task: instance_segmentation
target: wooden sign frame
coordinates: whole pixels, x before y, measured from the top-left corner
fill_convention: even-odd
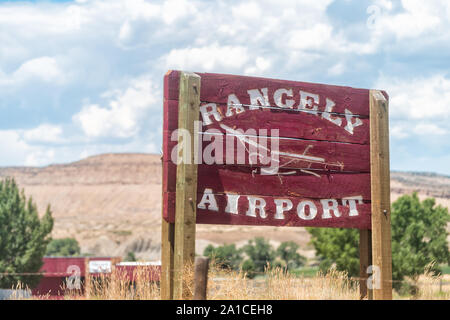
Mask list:
[[[391,245],[390,212],[390,190],[388,97],[384,92],[376,90],[369,90],[370,152],[371,220],[371,230],[360,229],[360,242],[359,246],[360,260],[360,291],[361,299],[392,299],[392,268]],[[194,153],[189,153],[190,159],[184,159],[177,165],[176,174],[176,186],[175,219],[174,223],[162,219],[161,272],[161,299],[167,300],[174,299],[191,299],[193,294],[187,281],[186,272],[193,272],[193,266],[195,254],[196,213],[197,193],[197,165],[194,160]],[[180,72],[178,103],[178,128],[187,130],[190,134],[192,147],[196,144],[194,122],[198,117],[200,110],[201,79],[198,74],[186,72]],[[186,155],[178,153],[179,159]],[[183,140],[183,135],[178,137]]]

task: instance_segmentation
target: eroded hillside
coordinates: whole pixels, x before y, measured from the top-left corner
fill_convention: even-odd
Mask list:
[[[55,220],[53,238],[74,237],[80,242],[83,252],[98,255],[124,255],[129,251],[135,252],[137,256],[143,259],[158,260],[160,243],[161,197],[161,164],[159,155],[141,154],[105,154],[88,158],[74,163],[37,168],[20,167],[10,168],[0,168],[0,177],[14,177],[27,196],[32,196],[42,214],[50,202]],[[200,225],[197,229],[197,250],[200,254],[206,245],[211,242],[217,244],[234,242],[239,245],[256,236],[263,236],[271,240],[275,245],[283,241],[292,240],[300,244],[303,254],[311,257],[315,254],[308,244],[309,238],[308,233],[302,228],[249,227],[239,226],[214,226]],[[418,191],[421,198],[433,195],[439,203],[450,208],[450,177],[424,173],[410,173],[392,172],[391,177],[392,197],[394,201],[401,194]]]

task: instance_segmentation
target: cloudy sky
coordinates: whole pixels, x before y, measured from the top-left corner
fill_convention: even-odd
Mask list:
[[[390,94],[391,169],[397,170],[431,171],[450,175],[450,0],[432,1],[290,0],[228,1],[185,0],[146,1],[140,0],[79,0],[75,1],[0,1],[0,166],[19,165],[37,166],[74,161],[94,154],[110,152],[160,152],[162,137],[162,80],[165,72],[170,69],[252,75],[284,79],[383,89]]]

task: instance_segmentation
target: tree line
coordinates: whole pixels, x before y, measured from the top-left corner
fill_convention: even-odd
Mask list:
[[[276,249],[265,239],[260,236],[252,240],[249,240],[247,244],[238,249],[235,244],[226,244],[215,247],[210,244],[205,249],[203,255],[209,257],[215,264],[224,269],[241,270],[245,272],[251,279],[259,273],[263,273],[268,266],[277,267],[282,267],[288,270],[293,270],[305,265],[307,259],[298,253],[299,245],[292,241],[282,242]]]

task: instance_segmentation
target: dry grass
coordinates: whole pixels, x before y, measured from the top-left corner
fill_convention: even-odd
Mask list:
[[[422,300],[450,300],[450,288],[442,284],[446,284],[444,283],[450,284],[450,278],[441,276],[435,276],[431,274],[425,274],[420,276],[417,283],[418,285],[418,294],[412,298]]]
[[[12,291],[12,295],[8,298],[11,300],[28,300],[30,299],[25,292],[31,292],[31,291],[28,286],[19,281],[14,287],[13,285],[11,289]]]
[[[256,280],[249,279],[241,272],[226,272],[215,269],[209,274],[208,293],[208,299],[217,299],[232,300],[236,299],[273,300],[310,300],[351,299],[359,299],[359,287],[357,282],[349,279],[346,273],[332,270],[325,274],[319,274],[313,278],[295,276],[280,268],[267,268],[264,279]]]
[[[332,269],[325,273],[319,273],[314,277],[296,276],[280,268],[268,268],[262,277],[255,279],[249,279],[244,272],[223,270],[216,266],[212,266],[209,271],[208,278],[208,300],[359,300],[359,281],[350,279],[346,273]],[[124,300],[130,299],[157,300],[161,298],[159,288],[156,284],[151,282],[145,269],[140,269],[135,275],[135,286],[131,289],[131,284],[124,274],[115,271],[111,276],[104,276],[92,279],[87,285],[85,297],[75,296],[66,296],[67,299],[77,299]],[[431,272],[427,271],[415,281],[418,288],[417,294],[413,296],[394,296],[395,299],[450,299],[450,286],[442,286],[441,282],[450,280],[439,276],[434,276]],[[187,268],[183,271],[186,290],[193,295],[193,285],[192,268]]]
[[[417,293],[412,297],[413,299],[428,300],[440,299],[446,300],[450,300],[450,290],[446,290],[446,287],[442,284],[448,283],[449,277],[441,275],[436,275],[431,271],[434,265],[434,261],[425,267],[424,274],[414,279],[414,283],[417,287]]]
[[[265,274],[256,279],[249,279],[244,272],[224,270],[214,265],[210,267],[208,278],[208,300],[215,300],[342,300],[359,300],[359,282],[349,278],[345,272],[340,272],[332,269],[325,273],[319,273],[313,277],[297,276],[278,268],[267,268]],[[135,280],[133,284],[123,271],[114,270],[111,274],[86,279],[84,292],[66,290],[65,299],[112,300],[160,300],[160,290],[158,284],[150,280],[150,270],[145,267],[135,269],[133,276]],[[446,300],[450,299],[450,276],[435,276],[429,270],[425,270],[424,274],[412,281],[417,287],[417,293],[413,296],[400,296],[394,292],[394,299],[415,299],[426,300],[437,299]],[[192,266],[183,271],[187,291],[193,294],[193,287]],[[23,285],[19,284],[11,289],[22,290],[26,289]],[[30,299],[49,299],[49,296],[34,296]],[[24,296],[13,296],[12,299],[24,299]]]
[[[431,262],[426,266],[423,274],[419,276],[412,278],[406,277],[404,281],[402,281],[404,285],[408,285],[410,288],[414,288],[414,293],[405,296],[401,296],[396,292],[394,290],[394,299],[428,300],[450,300],[450,275],[441,275],[443,274],[436,275],[431,271],[435,263]]]
[[[103,274],[98,277],[86,279],[84,299],[95,300],[155,300],[160,298],[160,294],[158,284],[152,281],[150,275],[153,269],[150,267],[143,266],[135,269],[133,273],[134,283],[128,278],[124,270],[120,271],[115,269],[111,274]],[[78,296],[66,296],[66,298],[81,298]]]
[[[304,277],[297,277],[292,275],[281,269],[268,270],[268,283],[266,293],[266,299],[287,300],[332,300],[336,299],[341,300],[359,299],[359,285],[358,281],[350,280],[347,273],[338,271],[332,269],[325,274],[320,273],[315,277],[310,278]]]

